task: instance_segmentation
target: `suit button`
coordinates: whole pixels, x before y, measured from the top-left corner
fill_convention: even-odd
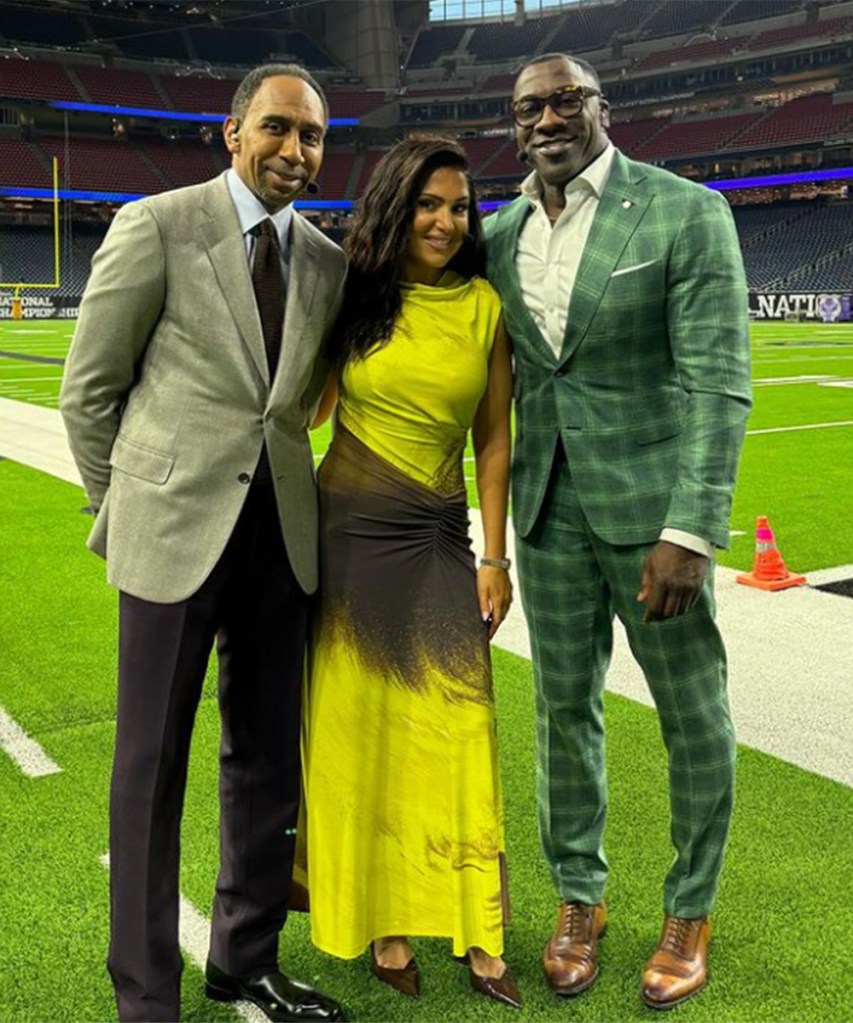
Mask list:
[[[560,378],[564,377],[567,373],[567,369],[562,368],[555,370],[555,377]]]
[[[237,480],[242,484],[249,484],[251,481],[251,476],[247,473],[243,472],[238,475]]]

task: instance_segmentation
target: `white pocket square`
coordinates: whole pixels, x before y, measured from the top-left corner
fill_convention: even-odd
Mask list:
[[[611,274],[611,277],[616,277],[630,273],[635,272],[655,264],[658,260],[651,260],[646,262],[639,264],[619,269],[615,271]]]

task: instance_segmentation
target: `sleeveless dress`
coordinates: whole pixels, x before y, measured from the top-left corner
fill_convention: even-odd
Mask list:
[[[487,630],[479,612],[474,559],[470,547],[462,458],[467,435],[487,382],[487,364],[500,312],[498,296],[485,281],[446,274],[450,286],[405,285],[401,311],[391,341],[345,367],[333,441],[320,469],[321,577],[318,612],[310,649],[305,759],[308,878],[313,943],[342,959],[358,957],[377,937],[395,935],[450,937],[457,956],[473,945],[500,956],[508,907],[494,709]]]

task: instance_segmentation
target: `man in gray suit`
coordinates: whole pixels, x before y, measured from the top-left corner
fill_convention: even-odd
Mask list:
[[[220,1000],[252,999],[272,1020],[342,1020],[338,1004],[278,972],[278,935],[286,917],[300,789],[299,731],[301,674],[310,595],[317,586],[317,510],[312,453],[306,432],[326,375],[324,341],[338,310],[346,266],[342,252],[293,210],[291,202],[312,185],[321,165],[329,111],[321,89],[309,74],[296,65],[266,65],[249,73],[238,88],[223,130],[233,167],[213,181],[130,203],[119,212],[94,262],[66,368],[60,403],[73,452],[96,517],[88,545],[107,559],[108,579],[120,592],[117,738],[110,800],[111,938],[108,964],[122,1021],[177,1021],[182,964],[178,941],[179,834],[191,732],[213,641],[219,659],[221,852],[207,970],[207,996]]]

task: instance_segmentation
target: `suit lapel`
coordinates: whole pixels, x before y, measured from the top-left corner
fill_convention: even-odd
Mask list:
[[[287,381],[300,381],[304,365],[316,357],[316,346],[303,342],[303,336],[309,323],[315,302],[320,259],[319,248],[310,228],[299,214],[294,212],[291,222],[288,271],[288,283],[279,370],[274,381],[271,402],[280,398],[287,385]]]
[[[510,205],[501,209],[497,215],[499,219],[494,232],[494,238],[489,248],[489,252],[494,268],[490,274],[501,295],[503,306],[511,307],[516,321],[522,321],[525,326],[524,334],[532,343],[537,352],[545,357],[551,365],[556,357],[530,313],[522,293],[516,260],[520,232],[530,209],[528,201],[522,196]]]
[[[652,194],[644,184],[645,176],[642,165],[628,160],[617,150],[614,157],[610,176],[601,199],[583,252],[569,306],[566,328],[559,363],[564,363],[569,360],[587,332],[613,272],[630,238],[641,221],[652,198]]]
[[[202,236],[221,291],[228,305],[237,329],[263,380],[269,384],[269,372],[261,325],[251,281],[251,277],[239,220],[228,190],[225,177],[221,176],[211,182],[202,203],[201,216]]]

